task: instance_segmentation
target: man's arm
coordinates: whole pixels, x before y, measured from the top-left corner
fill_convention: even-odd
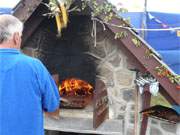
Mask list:
[[[59,110],[59,108],[57,109],[53,112],[44,112],[45,114],[45,116],[50,117],[55,119],[59,119],[60,108]],[[54,74],[53,76],[52,74],[53,79],[54,79],[57,86],[58,86],[59,82],[59,75],[58,74]],[[62,98],[61,97],[61,99],[62,99]]]
[[[38,60],[39,64],[37,76],[39,84],[39,86],[41,93],[42,108],[46,115],[49,116],[56,118],[60,117],[59,116],[59,109],[60,97],[58,89],[56,84],[55,83],[55,82],[52,77],[49,73],[48,71],[42,63]]]
[[[57,109],[53,112],[45,112],[45,116],[50,117],[55,119],[59,119],[60,108],[59,110],[59,108]]]

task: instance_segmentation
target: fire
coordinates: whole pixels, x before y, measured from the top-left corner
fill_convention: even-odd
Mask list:
[[[93,91],[93,87],[88,83],[85,81],[79,79],[73,78],[68,79],[64,80],[60,86],[59,87],[59,91],[61,96],[67,95],[68,96],[74,96],[72,95],[76,96],[91,95]]]

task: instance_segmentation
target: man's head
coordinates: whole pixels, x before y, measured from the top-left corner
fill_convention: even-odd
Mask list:
[[[20,20],[15,17],[11,15],[0,15],[0,48],[14,48],[19,49],[21,44],[21,39],[23,28],[23,24]]]

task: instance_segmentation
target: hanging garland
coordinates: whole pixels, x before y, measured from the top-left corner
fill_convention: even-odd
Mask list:
[[[162,66],[158,66],[155,68],[155,72],[156,71],[158,76],[161,77],[167,77],[172,83],[176,83],[179,84],[180,82],[180,75],[175,75],[170,72],[164,65],[160,65]]]
[[[138,38],[134,37],[136,38],[132,38],[132,41],[136,47],[141,47],[141,42]]]

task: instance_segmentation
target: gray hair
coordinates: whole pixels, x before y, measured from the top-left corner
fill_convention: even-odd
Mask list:
[[[14,33],[17,32],[21,34],[22,34],[23,28],[23,23],[17,18],[11,15],[7,15],[3,14],[5,15],[0,15],[0,44],[11,39]]]

